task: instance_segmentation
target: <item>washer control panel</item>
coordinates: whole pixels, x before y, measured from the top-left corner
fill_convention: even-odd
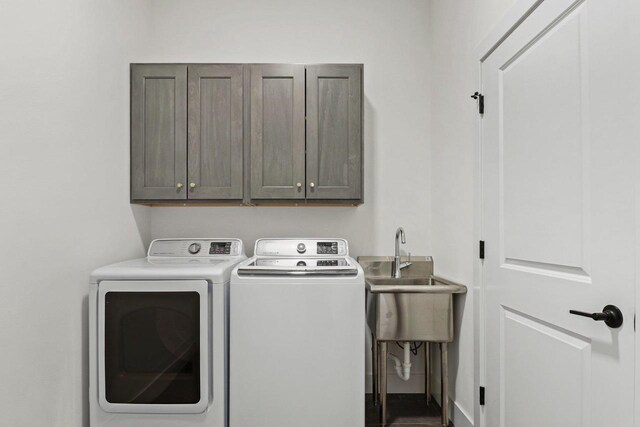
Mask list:
[[[152,242],[149,248],[148,257],[208,257],[231,256],[239,256],[244,254],[244,248],[241,240],[237,239],[157,239]]]
[[[337,255],[338,253],[338,242],[336,241],[328,241],[326,242],[318,242],[317,245],[317,254],[320,255]]]
[[[290,257],[292,258],[260,258],[249,265],[259,267],[321,267],[344,266],[349,266],[348,262],[345,258],[333,259],[311,259],[307,258],[303,259]]]
[[[317,266],[337,266],[342,265],[339,260],[333,259],[335,260],[318,260],[317,262]]]
[[[344,239],[260,239],[256,241],[255,250],[255,255],[260,256],[299,256],[303,253],[306,257],[323,256],[329,255],[334,256],[348,256],[348,242]]]
[[[226,241],[224,242],[211,242],[209,249],[209,254],[212,255],[230,255],[233,243],[231,242]]]

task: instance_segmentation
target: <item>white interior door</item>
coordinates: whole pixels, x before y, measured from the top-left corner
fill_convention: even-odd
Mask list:
[[[481,268],[484,304],[484,374],[480,381],[486,386],[485,427],[566,427],[633,426],[634,368],[635,262],[634,138],[628,113],[633,102],[629,88],[637,84],[624,64],[633,44],[626,38],[630,0],[546,0],[539,3],[481,63],[482,87],[485,97],[485,112],[481,121],[481,237],[487,242]],[[619,307],[625,319],[621,327],[613,328],[602,322],[570,314],[570,309],[599,313],[608,303]]]

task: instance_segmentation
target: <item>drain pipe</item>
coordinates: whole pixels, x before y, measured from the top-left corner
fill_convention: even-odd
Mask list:
[[[401,362],[399,358],[392,353],[388,353],[388,357],[394,360],[396,372],[397,376],[404,381],[408,381],[410,377],[410,371],[411,367],[410,358],[410,342],[403,342],[404,352],[404,362]]]

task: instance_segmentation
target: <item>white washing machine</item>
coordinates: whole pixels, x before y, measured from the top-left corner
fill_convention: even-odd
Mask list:
[[[365,285],[363,271],[354,259],[349,257],[347,240],[341,239],[259,239],[255,245],[255,256],[239,264],[232,273],[230,291],[230,427],[364,427],[365,367]]]
[[[235,265],[246,258],[242,242],[237,239],[158,239],[151,243],[147,257],[102,267],[92,273],[90,283],[89,313],[90,427],[174,427],[181,426],[224,427],[228,425],[228,287],[231,271]]]

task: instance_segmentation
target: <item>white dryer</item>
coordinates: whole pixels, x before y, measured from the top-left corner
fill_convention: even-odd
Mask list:
[[[147,257],[102,267],[92,273],[90,281],[89,316],[89,390],[91,427],[176,427],[181,426],[226,427],[228,418],[228,321],[228,285],[232,268],[246,258],[242,242],[237,239],[158,239],[151,243]]]
[[[347,240],[341,239],[259,239],[255,245],[255,256],[239,264],[232,273],[230,292],[230,427],[364,427],[365,367],[365,284],[363,271],[356,261],[349,256]]]

